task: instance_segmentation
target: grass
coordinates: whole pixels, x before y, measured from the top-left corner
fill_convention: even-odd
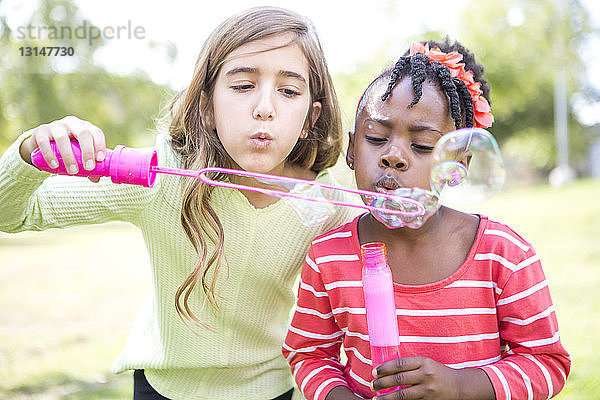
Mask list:
[[[600,376],[599,372],[600,351],[600,265],[600,181],[582,180],[559,189],[544,186],[510,191],[494,198],[480,208],[485,213],[508,224],[532,244],[541,258],[555,306],[563,344],[572,356],[572,370],[566,386],[556,398],[561,400],[600,399]]]
[[[0,398],[9,400],[38,399],[131,399],[132,387],[131,374],[111,375],[109,367],[123,345],[136,311],[149,287],[148,261],[141,235],[132,227],[122,224],[108,224],[100,226],[74,228],[62,231],[32,232],[13,235],[0,234],[0,385]],[[510,190],[471,210],[481,212],[507,223],[531,243],[541,256],[557,312],[563,343],[573,358],[573,367],[566,387],[556,398],[562,400],[589,399],[600,398],[600,334],[600,201],[600,181],[582,180],[559,189],[542,186]]]
[[[0,236],[0,339],[0,399],[118,399],[131,398],[132,388],[131,374],[112,375],[109,371],[110,365],[124,344],[136,312],[149,285],[149,265],[141,236],[134,228],[123,223],[73,228],[62,231],[34,232]]]

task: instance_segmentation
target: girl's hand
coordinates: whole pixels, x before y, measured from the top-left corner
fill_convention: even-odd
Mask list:
[[[374,391],[397,386],[407,386],[397,391],[377,397],[377,399],[386,400],[398,399],[407,400],[413,399],[440,400],[495,399],[494,391],[489,379],[483,370],[475,368],[463,369],[452,369],[427,357],[408,357],[390,361],[377,367],[376,379],[371,383]]]
[[[32,165],[31,154],[35,149],[39,148],[46,162],[53,168],[58,168],[58,160],[50,146],[50,142],[55,142],[68,172],[75,175],[78,171],[78,166],[73,154],[70,143],[73,138],[79,143],[82,153],[83,166],[87,170],[95,169],[95,162],[104,160],[106,149],[105,139],[103,131],[91,123],[72,116],[68,116],[62,119],[38,126],[31,130],[32,135],[20,145],[20,154],[22,159]],[[89,177],[92,181],[97,182],[100,177]]]

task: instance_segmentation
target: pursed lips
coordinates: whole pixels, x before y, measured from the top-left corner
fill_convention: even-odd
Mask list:
[[[259,148],[266,148],[273,140],[273,138],[269,133],[265,132],[255,132],[250,138],[250,140],[254,145],[255,146]]]
[[[374,185],[377,191],[382,192],[388,192],[396,190],[402,186],[397,179],[391,176],[385,175],[377,179]]]
[[[256,132],[249,138],[252,139],[267,140],[271,140],[273,139],[271,135],[269,133],[265,132]]]

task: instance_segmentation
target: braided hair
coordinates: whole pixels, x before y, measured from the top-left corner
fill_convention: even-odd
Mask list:
[[[474,109],[472,97],[465,83],[458,78],[451,77],[449,68],[436,61],[431,61],[427,55],[420,53],[410,55],[407,51],[396,63],[390,71],[380,75],[380,79],[389,76],[387,88],[381,98],[383,102],[388,98],[397,83],[407,76],[411,79],[414,93],[414,97],[408,109],[418,103],[422,95],[422,86],[425,81],[433,83],[448,97],[451,116],[457,129],[473,126]],[[481,89],[485,98],[489,100],[490,87],[487,81],[483,76],[484,70],[483,66],[475,61],[474,55],[458,42],[450,43],[447,37],[443,43],[432,41],[425,42],[431,49],[436,47],[445,52],[456,51],[463,55],[465,70],[472,70],[475,81],[481,82]]]

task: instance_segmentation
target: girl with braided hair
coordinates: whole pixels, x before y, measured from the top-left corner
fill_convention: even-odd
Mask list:
[[[377,399],[434,399],[439,400],[492,399],[547,399],[557,394],[564,385],[570,369],[570,357],[561,343],[555,312],[539,257],[529,243],[509,227],[482,215],[468,214],[441,205],[418,227],[391,227],[378,219],[376,213],[367,213],[314,239],[303,267],[296,309],[283,348],[298,386],[307,398],[321,400],[371,398],[378,392]],[[360,189],[390,194],[401,188],[429,189],[433,147],[443,135],[456,129],[473,126],[488,128],[493,121],[488,100],[489,88],[482,76],[483,69],[459,43],[450,44],[447,40],[443,43],[430,42],[413,44],[391,69],[381,74],[368,86],[358,105],[354,132],[350,132],[347,159]],[[360,247],[369,242],[384,242],[392,274],[400,343],[400,357],[380,365],[372,364],[361,278]],[[339,357],[342,344],[347,358],[344,364]],[[468,167],[469,159],[461,161]]]

